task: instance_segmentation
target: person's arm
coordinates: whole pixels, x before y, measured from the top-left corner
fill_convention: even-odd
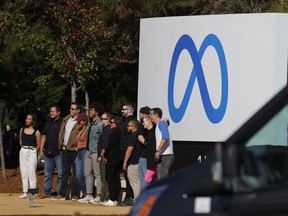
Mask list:
[[[123,170],[126,170],[127,168],[127,163],[132,154],[133,150],[134,150],[134,146],[128,146],[127,150],[126,151],[124,160],[123,165]]]
[[[23,128],[21,128],[19,134],[19,143],[21,147],[22,145],[22,134]]]
[[[41,134],[37,129],[36,134],[36,151],[38,151],[40,147],[41,139]]]
[[[162,139],[159,146],[156,150],[155,154],[155,158],[158,160],[160,157],[161,151],[166,144],[168,142],[166,140]]]
[[[102,149],[100,154],[97,159],[98,161],[99,162],[103,160],[104,159],[106,159],[104,157],[105,149]]]
[[[160,120],[166,122],[169,127],[170,123],[169,118],[163,118]]]
[[[40,148],[40,158],[43,159],[44,158],[44,154],[43,151],[46,141],[46,135],[42,135],[41,139]]]
[[[169,134],[168,127],[167,122],[166,124],[163,120],[162,122],[160,122],[158,126],[159,126],[159,130],[161,131],[162,138],[160,143],[157,149],[156,148],[155,157],[157,160],[160,158],[161,152],[165,147],[166,143],[167,145],[167,141],[169,138]]]
[[[105,149],[102,149],[101,152],[100,156],[101,155],[103,157],[104,157],[105,151]]]
[[[144,134],[145,136],[145,130],[143,125],[139,124],[137,130],[138,137],[137,135],[138,139],[138,140],[142,145],[146,146],[145,139]]]
[[[138,135],[138,140],[141,144],[146,146],[145,139],[143,135]]]

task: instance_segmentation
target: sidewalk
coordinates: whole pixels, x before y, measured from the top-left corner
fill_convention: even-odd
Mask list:
[[[44,199],[34,199],[34,207],[29,207],[29,199],[18,199],[18,194],[0,194],[0,215],[42,215],[40,216],[49,215],[95,215],[100,216],[98,215],[117,216],[128,215],[132,207],[119,207],[121,206],[110,207],[98,205],[88,204],[84,204],[73,202],[69,200],[63,201],[52,201],[48,198]]]

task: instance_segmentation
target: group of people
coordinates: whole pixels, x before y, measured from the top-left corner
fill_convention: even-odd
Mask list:
[[[82,203],[100,204],[108,206],[132,206],[142,190],[150,183],[157,179],[167,176],[174,160],[173,145],[169,128],[169,120],[162,120],[162,110],[158,108],[141,107],[138,121],[134,114],[136,104],[128,102],[122,106],[122,116],[112,115],[106,111],[102,103],[96,102],[89,106],[89,117],[82,110],[80,104],[72,103],[70,107],[70,114],[62,119],[60,106],[55,105],[51,106],[49,114],[51,118],[46,122],[43,131],[37,130],[37,117],[32,112],[26,115],[25,127],[21,128],[19,135],[21,149],[19,154],[20,170],[22,179],[23,193],[18,198],[27,198],[28,188],[34,189],[37,185],[36,169],[37,165],[37,153],[39,150],[40,158],[44,160],[44,169],[45,179],[43,192],[38,198],[49,198],[55,201],[70,199]],[[122,172],[126,182],[126,195],[123,202],[120,195],[121,187],[120,177]],[[57,194],[52,193],[54,170],[57,169],[58,179]],[[68,188],[71,184],[71,196]],[[93,191],[95,184],[96,188],[95,194]]]

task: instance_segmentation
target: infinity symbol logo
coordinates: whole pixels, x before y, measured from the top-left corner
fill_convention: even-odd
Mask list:
[[[223,48],[220,41],[217,36],[213,34],[208,34],[204,40],[198,52],[194,43],[192,39],[189,35],[182,35],[178,41],[175,47],[171,62],[168,84],[168,104],[170,115],[173,121],[177,123],[181,121],[186,111],[188,104],[196,78],[197,78],[198,82],[203,105],[207,116],[210,121],[215,124],[220,122],[223,118],[226,111],[228,98],[228,76],[227,69],[226,60]],[[221,71],[222,90],[221,97],[221,102],[218,108],[214,108],[211,102],[206,83],[201,62],[203,55],[205,51],[209,46],[213,46],[217,53],[220,65]],[[179,108],[175,108],[174,97],[174,90],[175,76],[178,60],[180,55],[183,50],[187,50],[189,53],[194,64],[185,93]]]

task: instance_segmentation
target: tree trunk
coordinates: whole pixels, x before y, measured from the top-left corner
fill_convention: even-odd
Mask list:
[[[73,82],[71,86],[71,103],[77,102],[76,101],[77,95],[76,91],[77,91],[75,82]]]
[[[86,114],[89,115],[89,95],[87,90],[85,89],[84,88],[85,96],[85,102]]]
[[[6,176],[5,163],[4,154],[3,142],[2,135],[2,129],[1,118],[0,120],[0,153],[1,163],[2,175],[5,180]]]

